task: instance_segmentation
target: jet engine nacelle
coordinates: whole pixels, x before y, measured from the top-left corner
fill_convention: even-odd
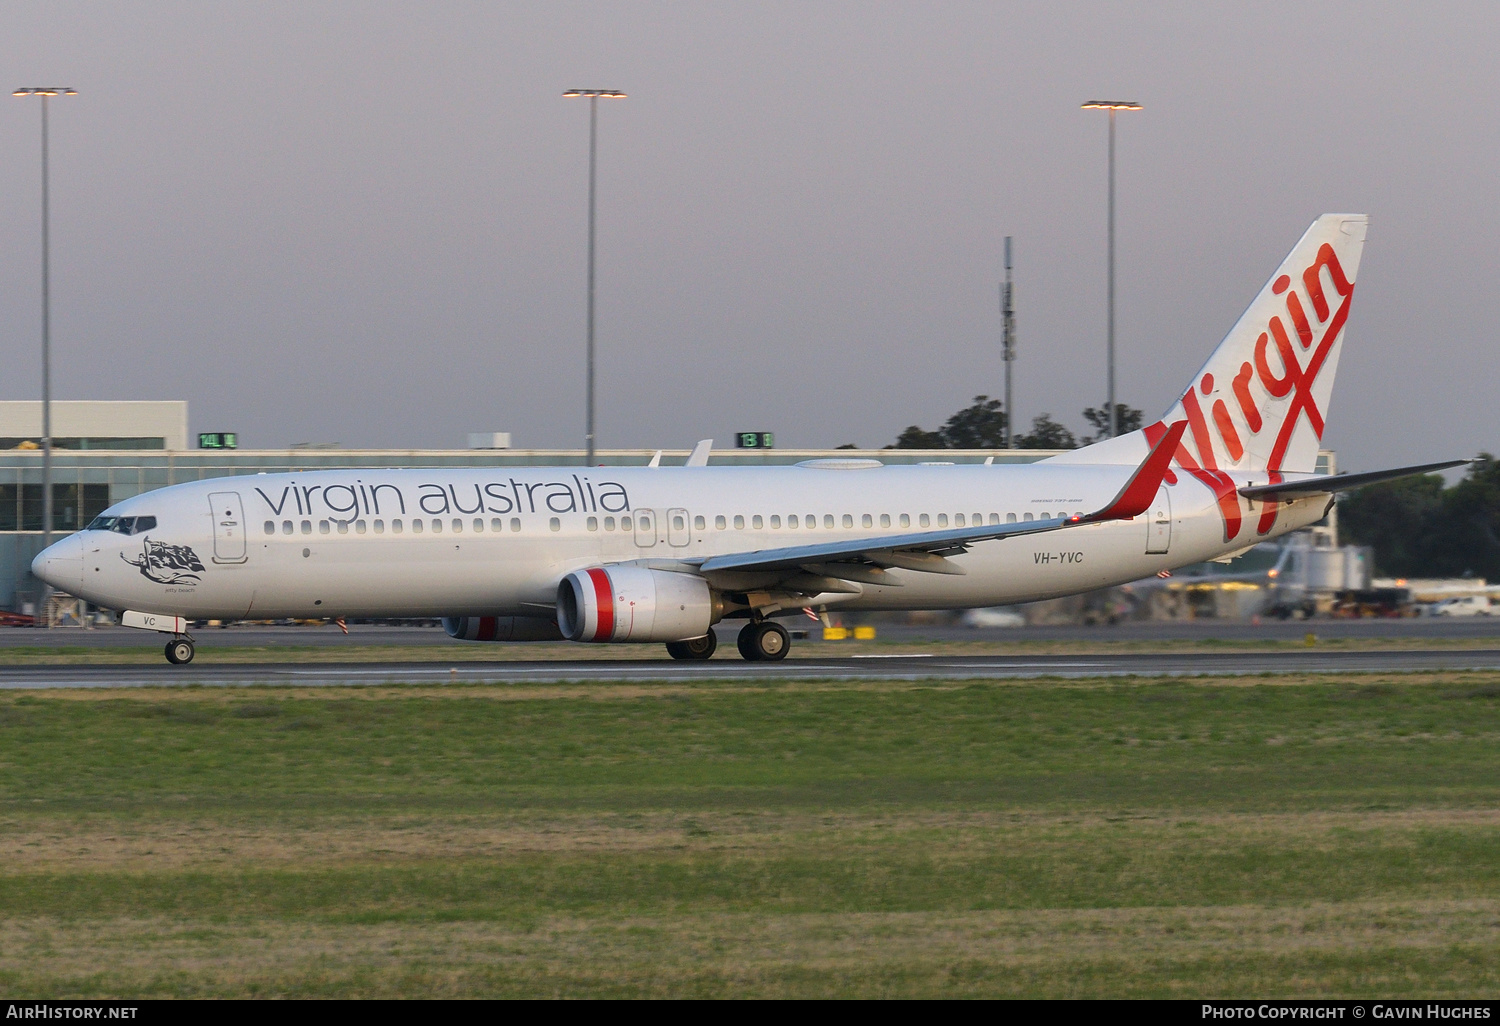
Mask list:
[[[689,574],[620,565],[577,570],[563,578],[558,591],[558,627],[569,640],[587,642],[673,642],[703,637],[721,616],[721,606],[704,579]]]
[[[445,617],[442,621],[443,628],[450,637],[460,640],[506,642],[562,640],[563,636],[554,620],[537,617]]]

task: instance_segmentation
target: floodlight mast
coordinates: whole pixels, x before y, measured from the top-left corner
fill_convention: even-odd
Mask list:
[[[627,98],[627,94],[619,90],[569,89],[562,94],[566,98],[588,97],[590,102],[589,169],[588,187],[587,324],[586,359],[587,367],[586,402],[586,465],[594,465],[595,455],[595,236],[596,176],[597,103],[600,98]]]
[[[41,227],[42,241],[42,421],[43,479],[43,548],[51,547],[53,523],[51,400],[50,391],[50,242],[49,219],[49,153],[48,124],[49,102],[52,97],[77,95],[76,90],[66,87],[22,87],[13,91],[13,96],[19,98],[37,96],[41,97],[41,159],[42,193]],[[51,587],[43,582],[41,621],[50,626],[50,609]]]
[[[1106,109],[1109,115],[1108,134],[1108,175],[1107,310],[1107,419],[1109,438],[1119,435],[1118,414],[1115,395],[1115,347],[1114,343],[1115,325],[1115,116],[1118,111],[1132,111],[1144,109],[1141,104],[1131,101],[1090,100],[1081,105],[1081,109]]]
[[[1012,236],[1006,236],[1004,240],[1004,266],[1005,276],[1001,292],[1002,338],[1005,377],[1004,382],[1005,394],[1003,411],[1005,448],[1015,448],[1012,380],[1013,366],[1016,359],[1016,337],[1013,298],[1012,269]]]

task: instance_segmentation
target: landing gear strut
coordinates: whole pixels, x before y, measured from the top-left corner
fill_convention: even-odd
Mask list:
[[[785,658],[790,648],[790,638],[785,629],[778,623],[768,620],[748,623],[738,635],[737,644],[740,654],[748,661],[778,661]]]
[[[184,636],[177,636],[165,645],[165,655],[168,662],[175,665],[184,665],[189,663],[193,660],[195,653],[195,645],[191,638]]]
[[[711,658],[717,648],[717,639],[715,633],[711,630],[704,636],[699,638],[666,643],[666,649],[672,658],[680,660],[707,660]]]

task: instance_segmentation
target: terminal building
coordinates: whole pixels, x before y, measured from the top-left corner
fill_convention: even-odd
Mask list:
[[[471,448],[439,450],[365,450],[308,446],[273,450],[229,448],[223,435],[204,436],[204,441],[217,448],[189,448],[187,402],[53,401],[52,406],[53,538],[76,531],[112,504],[147,491],[191,480],[307,470],[492,466],[583,466],[585,451],[495,448],[510,441],[502,432],[470,435]],[[0,402],[0,610],[36,616],[44,587],[30,572],[31,561],[43,546],[43,491],[42,414],[40,402]],[[820,450],[759,448],[715,449],[711,460],[717,465],[776,465],[829,457],[877,459],[889,464],[936,463],[1031,463],[1056,453],[1051,450]],[[653,449],[597,450],[594,462],[605,465],[644,465],[658,453]],[[663,464],[683,463],[690,450],[663,450]]]

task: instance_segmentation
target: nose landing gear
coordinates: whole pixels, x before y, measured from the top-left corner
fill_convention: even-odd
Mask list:
[[[189,663],[193,660],[195,653],[195,645],[191,638],[184,636],[175,637],[165,645],[165,656],[168,662],[174,665],[184,665]]]

